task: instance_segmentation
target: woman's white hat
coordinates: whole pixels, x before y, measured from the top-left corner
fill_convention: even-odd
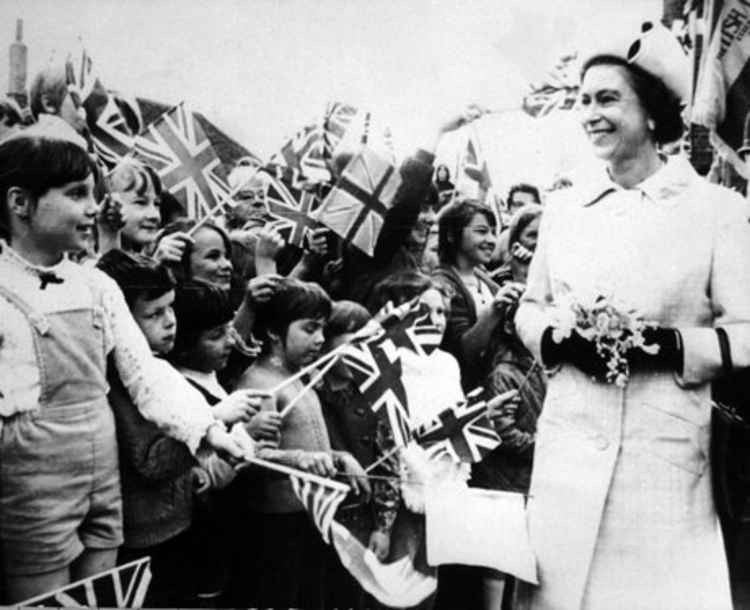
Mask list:
[[[645,70],[661,80],[681,101],[688,102],[690,97],[692,77],[691,63],[679,42],[672,32],[659,23],[644,22],[640,32],[627,34],[607,32],[581,54],[581,66],[585,65],[587,61],[596,56],[609,55],[620,58]]]

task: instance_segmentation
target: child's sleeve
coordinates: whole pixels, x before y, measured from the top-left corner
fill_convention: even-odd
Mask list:
[[[168,435],[185,443],[191,452],[195,453],[208,428],[216,422],[209,406],[201,394],[194,388],[167,362],[152,355],[146,340],[133,318],[118,286],[106,275],[97,271],[97,281],[103,289],[102,299],[108,323],[108,349],[112,354],[117,371],[134,404],[145,418],[153,422]]]

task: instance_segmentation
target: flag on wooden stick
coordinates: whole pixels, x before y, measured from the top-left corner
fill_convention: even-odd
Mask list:
[[[136,139],[136,153],[139,158],[156,170],[161,179],[165,189],[177,198],[192,218],[201,218],[210,214],[215,207],[229,200],[229,188],[226,182],[226,172],[197,118],[184,104],[180,103],[147,127],[143,134]]]
[[[144,603],[151,579],[150,558],[146,557],[120,566],[113,569],[70,584],[51,592],[20,602],[19,607],[82,607],[97,608],[101,607],[140,608]]]
[[[390,208],[401,181],[400,174],[391,162],[370,149],[365,147],[353,157],[344,170],[340,179],[325,199],[315,215],[317,219],[343,238],[368,255],[373,256],[378,237],[383,225],[385,216]]]
[[[750,3],[746,0],[726,0],[723,5],[708,46],[705,52],[694,97],[692,121],[715,131],[719,137],[735,151],[742,145],[745,122],[750,111]]]

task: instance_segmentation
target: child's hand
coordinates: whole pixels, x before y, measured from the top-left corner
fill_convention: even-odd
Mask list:
[[[115,234],[125,225],[121,210],[121,202],[107,193],[103,199],[100,206],[97,221],[100,231]]]
[[[330,229],[324,228],[318,228],[308,233],[309,237],[308,240],[307,249],[310,254],[320,257],[325,257],[328,252],[328,241],[327,236]]]
[[[257,234],[257,240],[255,250],[256,259],[264,258],[266,259],[275,260],[278,253],[285,245],[285,240],[274,227],[267,225],[259,230]]]
[[[269,397],[268,393],[251,390],[237,390],[213,407],[214,418],[224,422],[229,425],[238,421],[248,421],[260,410],[262,399]]]
[[[362,495],[365,501],[369,501],[371,494],[371,488],[365,471],[356,459],[349,452],[337,452],[336,457],[337,466],[347,475],[348,481],[356,495]]]
[[[179,263],[182,259],[188,246],[194,243],[193,237],[184,232],[175,232],[161,238],[152,257],[159,262],[166,263]]]
[[[368,545],[368,549],[371,550],[379,561],[384,561],[388,556],[390,549],[390,536],[387,534],[376,530],[371,533]]]
[[[247,289],[246,296],[252,303],[257,304],[264,303],[269,301],[278,288],[279,282],[284,278],[277,274],[271,274],[267,275],[260,275],[250,279],[247,285]]]
[[[336,472],[334,465],[332,456],[328,452],[318,451],[302,451],[299,456],[297,465],[299,469],[307,471],[320,476],[328,477],[333,476]]]
[[[515,306],[518,302],[525,288],[524,284],[517,282],[507,282],[502,286],[494,296],[493,305],[496,311],[502,311],[507,310]]]
[[[199,466],[194,466],[191,471],[193,490],[195,494],[200,495],[209,490],[211,486],[210,476],[206,470]]]
[[[520,403],[521,397],[517,390],[511,390],[495,397],[488,402],[488,414],[497,432],[500,433],[515,425],[517,409]]]
[[[262,439],[274,442],[278,445],[280,438],[280,429],[282,421],[281,413],[269,411],[260,411],[254,415],[246,425],[246,429],[250,435],[255,440],[260,440]]]

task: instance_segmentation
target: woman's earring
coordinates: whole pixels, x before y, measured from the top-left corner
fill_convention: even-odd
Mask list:
[[[655,123],[653,119],[648,119],[647,122],[647,126],[649,131],[653,132],[655,129]]]

